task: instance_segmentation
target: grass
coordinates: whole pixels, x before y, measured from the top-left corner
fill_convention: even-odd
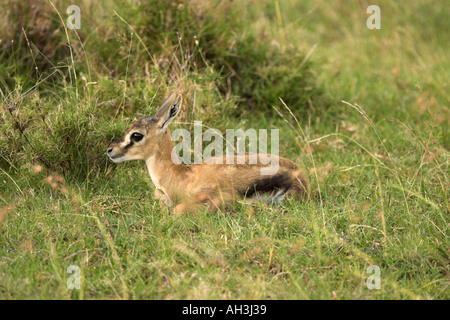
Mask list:
[[[36,30],[30,22],[23,33],[14,14],[1,15],[12,28],[3,29],[0,74],[2,94],[0,148],[0,297],[7,299],[400,299],[449,299],[449,81],[450,77],[449,36],[449,13],[443,2],[428,0],[420,3],[380,1],[382,30],[367,30],[365,10],[370,2],[263,1],[233,2],[178,2],[172,6],[152,1],[125,6],[117,2],[98,4],[87,0],[81,2],[82,28],[77,34],[67,29],[71,47],[65,46],[66,34],[55,7],[64,18],[66,4],[43,2],[41,10],[49,20],[50,29]],[[237,204],[231,211],[214,214],[203,212],[177,217],[152,198],[153,186],[142,162],[116,165],[107,161],[105,152],[108,142],[119,137],[134,118],[154,112],[166,93],[175,87],[183,92],[186,107],[177,126],[189,128],[193,120],[202,120],[206,126],[221,128],[280,128],[281,155],[295,161],[309,173],[313,189],[312,201],[301,203],[290,201],[278,209]],[[74,264],[81,268],[81,290],[67,289],[67,267]],[[380,266],[381,290],[369,290],[366,285],[369,265]],[[26,91],[38,84],[29,96]]]

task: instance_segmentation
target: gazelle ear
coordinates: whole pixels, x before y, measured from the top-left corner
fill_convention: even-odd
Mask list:
[[[161,130],[165,129],[170,123],[177,115],[181,109],[182,99],[181,95],[175,96],[174,92],[172,92],[159,109],[156,114],[156,118],[158,119],[158,125]]]

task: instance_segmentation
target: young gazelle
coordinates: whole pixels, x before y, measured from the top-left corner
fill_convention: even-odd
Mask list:
[[[171,94],[158,110],[155,116],[142,118],[134,123],[125,133],[123,137],[111,143],[108,148],[107,153],[111,160],[117,163],[132,160],[144,160],[146,164],[152,180],[156,187],[155,196],[169,205],[175,205],[174,212],[178,214],[187,211],[193,211],[203,206],[213,210],[223,207],[231,202],[242,199],[267,199],[271,202],[281,201],[290,195],[300,200],[308,197],[308,181],[306,177],[292,161],[273,155],[264,155],[272,159],[277,158],[278,170],[270,175],[261,171],[271,164],[262,164],[260,157],[264,156],[258,154],[256,165],[249,161],[250,154],[233,155],[234,160],[232,164],[223,157],[222,164],[217,164],[217,157],[206,158],[203,162],[190,165],[178,164],[172,161],[172,150],[174,146],[168,126],[177,115],[181,107],[182,99],[180,95]],[[244,164],[237,164],[242,163],[242,157],[246,158]]]

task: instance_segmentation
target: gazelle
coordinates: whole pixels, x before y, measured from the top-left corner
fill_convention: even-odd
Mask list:
[[[299,170],[298,166],[289,160],[275,155],[263,155],[277,160],[278,170],[270,175],[262,174],[262,170],[269,165],[261,162],[262,153],[257,155],[257,162],[253,164],[249,160],[251,153],[233,155],[235,160],[231,165],[227,160],[217,165],[218,156],[205,159],[200,163],[188,165],[172,162],[172,151],[174,146],[168,126],[181,109],[182,99],[180,95],[176,96],[172,93],[161,106],[155,116],[142,118],[134,123],[125,133],[123,137],[111,143],[108,148],[107,153],[110,159],[117,163],[132,160],[145,160],[151,179],[156,187],[155,196],[169,205],[175,205],[174,212],[180,214],[186,211],[194,211],[206,206],[209,210],[216,210],[234,201],[244,199],[261,200],[265,199],[272,203],[281,201],[290,196],[300,200],[307,198],[309,183],[307,177]],[[245,162],[237,161],[239,157]],[[223,159],[228,156],[224,154]]]

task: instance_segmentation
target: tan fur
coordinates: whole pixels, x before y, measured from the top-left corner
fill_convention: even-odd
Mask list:
[[[202,163],[189,165],[175,164],[171,158],[171,152],[174,146],[168,125],[178,112],[181,105],[181,96],[175,98],[172,93],[154,117],[143,118],[134,123],[126,132],[122,138],[111,143],[108,149],[108,154],[113,161],[118,162],[133,160],[145,160],[152,180],[156,187],[155,196],[169,205],[175,205],[174,212],[180,214],[187,211],[194,211],[205,206],[213,212],[229,203],[241,199],[246,198],[246,194],[259,194],[255,189],[260,188],[263,193],[277,193],[277,186],[282,185],[285,190],[283,196],[288,197],[292,196],[300,200],[308,196],[309,181],[294,162],[278,156],[279,168],[277,173],[271,176],[261,175],[261,168],[269,166],[261,164],[258,157],[258,164],[249,164],[249,154],[241,155],[234,155],[235,159],[245,157],[245,164],[240,164],[236,161],[232,164],[226,164],[225,159],[222,164],[215,164],[216,157],[205,159]],[[144,136],[142,140],[138,142],[131,140],[133,133],[139,133]],[[269,157],[278,157],[273,154]]]

